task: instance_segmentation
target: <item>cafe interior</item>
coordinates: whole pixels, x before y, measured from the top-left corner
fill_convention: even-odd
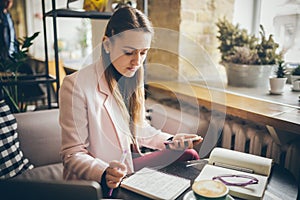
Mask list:
[[[16,187],[23,188],[24,194],[29,190],[46,198],[44,193],[61,194],[75,188],[77,197],[70,197],[74,199],[88,199],[85,190],[80,189],[83,184],[76,182],[62,182],[63,164],[60,156],[61,136],[59,121],[59,91],[65,77],[83,69],[90,64],[97,61],[101,54],[100,48],[106,24],[119,5],[132,6],[142,11],[151,20],[155,33],[144,64],[145,108],[147,121],[155,128],[172,134],[181,133],[192,133],[203,137],[203,142],[194,146],[201,160],[208,160],[213,148],[221,148],[272,159],[272,170],[263,196],[257,199],[299,199],[300,167],[300,6],[300,0],[117,0],[95,0],[93,5],[87,5],[90,0],[14,0],[9,12],[12,17],[15,33],[19,41],[20,49],[24,54],[25,61],[17,58],[15,63],[22,62],[17,71],[1,60],[1,135],[5,134],[3,126],[8,109],[11,117],[15,118],[17,127],[15,137],[16,142],[10,146],[5,144],[7,139],[3,136],[0,142],[1,161],[0,188],[7,188],[0,192],[0,199],[10,199],[14,195],[5,196]],[[18,165],[9,166],[10,173],[4,174],[8,166],[5,155],[12,147],[19,158]],[[144,197],[129,193],[124,188],[113,193],[115,198],[126,199],[143,199]],[[184,171],[192,182],[196,179],[193,173],[200,173],[199,166],[204,164],[194,162],[198,172],[189,172],[187,167]],[[283,78],[282,88],[274,88],[273,79]],[[268,58],[252,61],[260,50]],[[191,199],[187,190],[175,199]],[[250,38],[256,38],[257,48],[251,49]],[[149,153],[156,150],[141,146],[142,151]],[[249,197],[235,197],[233,193],[229,193],[233,199],[252,199]],[[58,195],[51,199],[67,199]],[[23,48],[27,41],[31,44],[27,47]],[[279,77],[279,70],[283,71],[283,76]],[[36,191],[37,185],[44,189]],[[57,185],[50,189],[51,182]],[[248,40],[243,45],[238,42]],[[23,65],[29,68],[22,70]]]

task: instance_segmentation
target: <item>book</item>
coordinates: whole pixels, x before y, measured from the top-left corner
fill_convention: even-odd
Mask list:
[[[183,192],[190,187],[191,181],[187,179],[148,168],[143,168],[132,175],[124,179],[121,183],[121,187],[137,193],[152,199],[175,199]]]
[[[267,158],[246,153],[235,151],[227,149],[216,147],[212,151],[209,157],[208,162],[201,171],[199,175],[195,180],[196,181],[209,179],[210,181],[214,177],[230,175],[244,175],[256,178],[259,182],[256,184],[251,184],[244,186],[228,186],[229,190],[229,194],[233,196],[245,199],[254,200],[262,199],[268,180],[271,171],[272,163],[272,159]],[[240,183],[245,180],[240,179],[235,177],[229,178],[227,176],[226,180],[233,182]]]

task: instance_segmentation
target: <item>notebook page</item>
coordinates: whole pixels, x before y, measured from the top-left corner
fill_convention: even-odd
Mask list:
[[[229,193],[230,195],[238,197],[248,199],[261,199],[265,190],[267,184],[268,178],[269,177],[261,175],[255,174],[251,174],[234,170],[216,166],[210,165],[206,165],[202,170],[198,177],[194,180],[196,181],[203,180],[212,180],[213,176],[228,175],[230,174],[235,175],[249,175],[258,179],[258,184],[248,185],[243,187],[237,186],[228,186],[230,191]]]
[[[216,164],[216,165],[220,164],[229,165],[252,170],[254,174],[260,174],[268,177],[271,171],[272,163],[272,159],[267,158],[250,154],[231,150],[217,147],[218,148],[214,148],[210,155],[209,160],[209,164],[213,165]]]
[[[143,168],[131,176],[127,178],[122,181],[121,186],[122,187],[140,194],[146,196],[150,198],[159,199],[174,199],[177,197],[188,188],[190,187],[190,180],[186,179],[176,176],[168,174],[151,169],[147,168]]]

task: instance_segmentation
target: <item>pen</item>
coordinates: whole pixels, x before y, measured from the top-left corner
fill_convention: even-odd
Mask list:
[[[186,167],[195,166],[195,165],[204,164],[200,162],[197,163],[187,164]]]
[[[120,159],[120,162],[123,163],[124,163],[127,153],[127,150],[124,150]],[[112,196],[113,191],[112,187],[109,191],[109,194],[107,195]]]

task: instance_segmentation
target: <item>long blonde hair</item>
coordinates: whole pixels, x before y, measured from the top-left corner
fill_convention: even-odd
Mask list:
[[[103,63],[106,68],[104,73],[110,90],[112,93],[121,109],[123,115],[125,119],[129,124],[130,130],[135,139],[135,126],[142,124],[144,116],[143,110],[144,108],[144,71],[143,66],[139,68],[133,77],[127,78],[120,77],[120,80],[116,80],[115,75],[114,67],[111,63],[111,61],[108,53],[105,52],[103,44],[102,45],[102,53]],[[153,33],[153,29],[151,24],[147,17],[140,11],[134,8],[130,7],[122,7],[117,10],[112,16],[109,21],[106,28],[105,35],[110,38],[115,35],[123,32],[129,30],[135,30],[148,32],[152,34]],[[118,86],[118,82],[122,82],[124,89],[122,95]]]

